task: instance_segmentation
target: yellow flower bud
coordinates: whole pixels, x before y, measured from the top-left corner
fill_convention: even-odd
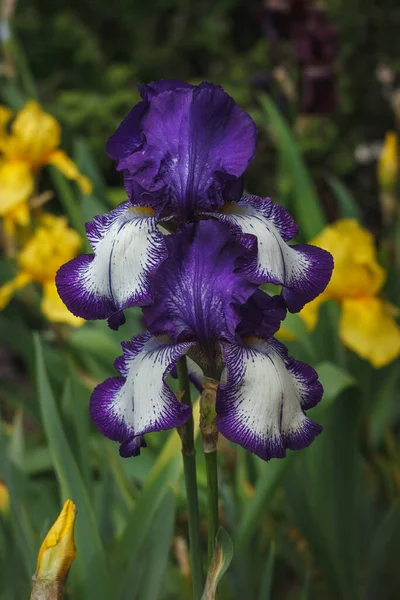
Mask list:
[[[9,492],[6,485],[0,480],[0,513],[3,514],[7,514],[9,511],[10,503],[10,499]]]
[[[76,507],[71,500],[67,500],[60,514],[43,542],[38,555],[37,567],[35,578],[37,582],[55,582],[64,583],[68,575],[72,563],[76,556],[76,550],[74,540],[74,528],[76,516]]]
[[[378,162],[378,180],[381,190],[385,192],[394,192],[397,186],[399,166],[398,147],[397,134],[391,131],[386,133],[384,145]]]

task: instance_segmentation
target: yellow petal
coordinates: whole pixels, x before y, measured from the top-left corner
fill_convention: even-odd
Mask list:
[[[89,195],[92,191],[92,185],[89,179],[81,174],[73,161],[66,155],[64,151],[60,150],[56,150],[49,155],[48,162],[49,164],[53,164],[55,166],[68,178],[77,182],[81,189],[84,194]]]
[[[35,170],[46,163],[49,155],[52,150],[58,147],[60,143],[61,129],[56,119],[49,114],[44,112],[37,102],[33,101],[29,101],[22,110],[18,112],[12,124],[10,137],[7,146],[3,149],[5,156],[15,159],[27,161]]]
[[[305,305],[301,311],[300,311],[299,315],[305,323],[308,330],[313,331],[318,321],[318,316],[320,307],[322,303],[329,299],[329,294],[325,291],[312,301]]]
[[[55,283],[54,281],[43,284],[43,297],[41,305],[41,309],[48,321],[55,323],[64,323],[74,327],[79,327],[86,323],[84,319],[74,316],[67,308],[62,301],[58,294]]]
[[[393,317],[391,306],[383,300],[378,298],[363,298],[361,299],[347,299],[342,304],[342,312],[340,324],[340,336],[344,344],[377,368],[384,366],[400,356],[400,329]]]
[[[364,228],[354,219],[342,219],[325,228],[311,243],[327,250],[333,255],[335,266],[331,280],[326,290],[326,294],[331,298],[339,300],[345,298],[364,296],[374,296],[381,288],[385,279],[385,272],[377,261],[376,250],[372,234]]]
[[[3,285],[0,289],[0,310],[2,310],[7,306],[15,292],[24,287],[31,282],[30,278],[26,273],[20,272],[15,278]]]
[[[284,342],[287,342],[295,340],[296,338],[295,334],[290,331],[283,325],[282,324],[279,330],[278,330],[276,334],[275,334],[278,339]]]
[[[68,227],[67,219],[63,217],[58,217],[48,214],[44,214],[34,234],[27,242],[21,251],[18,256],[18,261],[22,270],[30,275],[33,280],[39,283],[45,283],[54,280],[57,271],[61,265],[75,257],[79,253],[82,243],[80,236],[72,229]]]
[[[10,495],[7,486],[0,479],[0,513],[6,514],[9,512],[10,502]]]
[[[60,514],[48,533],[40,549],[38,556],[36,575],[36,579],[50,582],[55,581],[65,581],[72,563],[76,556],[76,550],[74,540],[74,528],[76,517],[76,507],[71,500],[67,500]]]
[[[0,217],[4,218],[5,216],[10,214],[23,203],[26,203],[33,192],[34,188],[34,178],[29,165],[23,162],[6,162],[0,163]]]
[[[1,105],[0,106],[0,149],[2,144],[2,143],[8,136],[7,130],[6,128],[13,115],[13,113],[8,107]]]
[[[387,192],[391,192],[395,190],[397,184],[399,165],[398,148],[397,133],[390,131],[386,133],[384,145],[378,162],[378,180],[381,190]]]

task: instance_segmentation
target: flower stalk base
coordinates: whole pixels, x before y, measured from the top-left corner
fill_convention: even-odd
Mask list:
[[[48,582],[38,579],[33,578],[33,586],[31,595],[30,600],[63,600],[65,588],[62,582],[57,581],[55,582]]]
[[[204,378],[202,382],[203,386],[200,408],[200,427],[205,458],[207,481],[208,511],[209,516],[208,531],[208,558],[210,563],[212,558],[215,546],[215,540],[219,525],[218,494],[217,450],[218,430],[216,423],[216,398],[219,382],[210,378]]]

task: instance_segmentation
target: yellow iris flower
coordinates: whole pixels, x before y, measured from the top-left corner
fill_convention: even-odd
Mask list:
[[[43,287],[43,295],[41,307],[43,313],[50,322],[65,323],[76,327],[83,324],[84,320],[76,317],[69,312],[58,295],[54,280],[57,271],[61,265],[75,257],[79,252],[82,244],[80,236],[68,226],[66,218],[45,214],[41,219],[35,232],[19,253],[17,259],[19,271],[15,278],[0,288],[0,311],[6,306],[16,291],[35,281]]]
[[[43,583],[43,584],[57,582],[64,584],[69,572],[72,563],[76,556],[76,549],[74,541],[74,529],[76,517],[76,507],[71,500],[67,500],[62,510],[57,519],[49,531],[42,544],[38,554],[37,567],[34,579],[38,584]]]
[[[0,480],[0,514],[6,514],[9,512],[10,504],[10,497],[8,489],[3,481]]]
[[[311,243],[327,250],[333,255],[335,264],[331,280],[325,291],[312,302],[306,305],[300,313],[309,330],[313,330],[317,322],[319,308],[325,300],[334,300],[340,303],[342,309],[339,330],[340,337],[344,344],[377,368],[388,364],[400,355],[400,329],[394,318],[396,309],[378,295],[385,281],[385,273],[382,267],[378,264],[373,236],[353,219],[343,219],[325,228]]]
[[[29,101],[22,110],[17,113],[8,132],[7,127],[13,117],[12,111],[6,107],[0,105],[0,216],[3,220],[6,233],[11,236],[14,232],[16,225],[26,226],[29,222],[29,206],[28,202],[35,189],[35,174],[44,166],[50,164],[56,167],[68,178],[76,181],[85,194],[90,194],[92,189],[89,179],[81,174],[71,159],[59,148],[61,137],[61,128],[57,121],[49,114],[45,113],[35,101]]]
[[[398,142],[396,132],[390,131],[386,133],[384,144],[378,162],[378,180],[381,189],[385,191],[393,191],[396,187],[398,179],[399,167]]]

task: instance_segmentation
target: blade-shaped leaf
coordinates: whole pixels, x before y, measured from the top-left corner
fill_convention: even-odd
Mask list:
[[[219,582],[227,570],[233,558],[233,545],[230,537],[224,528],[220,527],[217,532],[215,550],[208,570],[204,592],[201,600],[215,600]]]
[[[334,192],[339,205],[340,215],[343,218],[352,218],[362,223],[363,221],[363,214],[349,190],[346,187],[337,177],[332,176],[328,178],[329,184]]]
[[[300,227],[300,230],[307,240],[310,240],[320,232],[327,223],[322,210],[313,184],[297,144],[291,132],[289,127],[270,97],[263,95],[260,100],[266,125],[273,131],[275,141],[280,151],[285,155],[285,159],[284,163],[287,167],[286,177],[291,178],[293,183],[293,188],[294,200],[292,209]]]
[[[37,383],[38,395],[41,408],[43,424],[47,435],[50,450],[61,489],[62,499],[72,498],[78,509],[78,516],[75,530],[78,558],[76,562],[76,566],[72,572],[72,584],[76,580],[81,596],[88,599],[106,600],[110,597],[108,589],[108,581],[105,556],[97,528],[93,507],[71,450],[68,439],[64,431],[62,423],[49,381],[43,356],[43,351],[39,336],[35,335],[34,339],[36,356]]]

